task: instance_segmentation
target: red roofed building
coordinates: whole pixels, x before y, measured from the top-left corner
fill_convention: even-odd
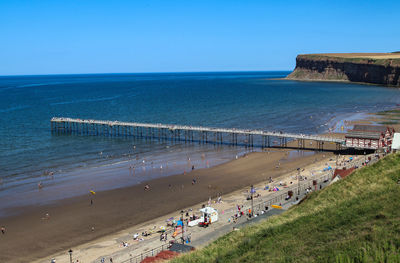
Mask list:
[[[352,173],[355,169],[353,166],[352,168],[346,169],[347,168],[341,169],[335,169],[334,174],[332,178],[331,184],[339,180],[343,179]]]
[[[394,129],[386,126],[378,125],[354,125],[353,129],[348,131],[345,137],[346,139],[346,146],[350,148],[371,149],[377,149],[386,148],[390,149],[392,142],[394,134]]]

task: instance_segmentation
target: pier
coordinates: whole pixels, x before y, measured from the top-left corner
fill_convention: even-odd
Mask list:
[[[305,141],[312,141],[317,143],[316,148],[319,150],[324,150],[324,143],[332,143],[336,144],[336,150],[341,150],[345,145],[345,140],[337,138],[314,135],[297,134],[280,132],[272,132],[259,130],[228,128],[218,128],[157,123],[157,124],[146,123],[128,122],[100,120],[91,120],[57,117],[51,118],[51,132],[58,134],[72,134],[115,137],[120,136],[129,137],[127,136],[141,137],[147,139],[153,139],[192,142],[220,144],[241,145],[252,147],[258,143],[258,145],[265,148],[280,147],[288,147],[288,141],[293,140],[298,141],[294,148],[303,149],[307,149]]]

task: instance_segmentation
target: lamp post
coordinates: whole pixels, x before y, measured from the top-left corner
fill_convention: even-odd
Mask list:
[[[300,194],[300,168],[297,168],[298,174],[297,178],[298,176],[298,197]]]
[[[72,252],[73,252],[71,248],[68,252],[70,257],[70,263],[72,263]]]
[[[182,210],[181,209],[181,214],[182,228],[182,244],[184,244],[184,224],[183,215],[184,211]]]
[[[251,191],[250,189],[251,195],[251,216],[253,217],[254,214],[253,209],[253,200],[254,188],[252,184],[251,187]]]

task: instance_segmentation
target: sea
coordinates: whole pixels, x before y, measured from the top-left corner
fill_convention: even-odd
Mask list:
[[[378,86],[330,82],[301,82],[282,79],[290,72],[280,71],[260,72],[226,72],[115,74],[16,76],[0,76],[0,217],[12,214],[21,207],[46,204],[70,197],[87,194],[91,191],[100,191],[124,187],[148,181],[157,177],[189,172],[192,166],[201,169],[227,162],[251,151],[262,150],[256,147],[250,149],[243,146],[220,145],[151,140],[134,137],[111,137],[55,134],[50,131],[50,120],[53,116],[88,119],[217,127],[255,129],[310,134],[326,133],[330,129],[336,129],[345,121],[364,117],[368,114],[397,107],[400,102],[400,93],[398,89]]]

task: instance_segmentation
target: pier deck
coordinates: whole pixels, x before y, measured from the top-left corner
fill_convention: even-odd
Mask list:
[[[197,141],[207,143],[227,143],[236,145],[242,143],[248,146],[254,146],[254,137],[257,136],[263,147],[273,147],[281,146],[286,147],[288,140],[298,140],[298,148],[305,148],[305,140],[315,141],[318,145],[318,149],[323,150],[323,143],[335,143],[337,151],[345,145],[345,140],[326,136],[299,134],[279,132],[272,132],[259,130],[228,128],[217,128],[198,126],[193,126],[156,123],[158,124],[99,120],[91,120],[57,117],[51,118],[51,126],[52,132],[59,133],[70,133],[102,136],[138,136],[163,139],[170,139],[190,141]]]

